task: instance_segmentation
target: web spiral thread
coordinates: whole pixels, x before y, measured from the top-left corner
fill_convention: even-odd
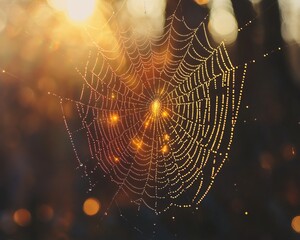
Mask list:
[[[199,204],[209,191],[228,156],[233,139],[233,135],[238,116],[247,66],[239,67],[233,65],[224,42],[218,46],[212,47],[206,25],[206,19],[195,28],[189,26],[183,18],[176,12],[167,18],[163,34],[159,38],[138,37],[130,27],[125,29],[117,26],[113,33],[113,39],[108,43],[95,43],[95,48],[90,53],[83,71],[77,70],[82,79],[82,87],[79,99],[62,99],[62,109],[65,122],[78,162],[88,176],[100,169],[117,187],[117,194],[126,194],[130,200],[138,205],[144,205],[158,213],[168,210],[171,206],[180,207],[189,207]],[[70,106],[75,110],[71,118],[66,112]]]

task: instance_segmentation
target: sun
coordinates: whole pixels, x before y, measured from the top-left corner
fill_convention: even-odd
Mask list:
[[[71,0],[47,0],[48,4],[52,7],[58,11],[60,11],[64,12],[69,19],[71,21],[75,23],[82,23],[89,19],[94,13],[96,6],[96,0],[75,0],[77,1]]]
[[[76,1],[72,0],[68,0],[67,2],[67,6],[66,11],[68,16],[72,21],[77,22],[83,22],[87,20],[88,18],[92,16],[95,10],[96,3],[95,0],[78,0]]]

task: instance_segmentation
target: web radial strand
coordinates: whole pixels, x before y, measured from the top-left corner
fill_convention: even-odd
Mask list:
[[[78,72],[82,79],[82,86],[78,99],[62,99],[62,109],[68,133],[78,161],[93,186],[92,176],[99,170],[117,186],[114,198],[119,194],[125,193],[131,201],[139,205],[145,205],[157,213],[168,210],[171,206],[180,207],[189,207],[199,204],[209,191],[228,156],[233,139],[233,134],[237,119],[242,95],[247,66],[241,67],[233,66],[224,42],[213,48],[206,28],[207,23],[206,18],[196,27],[190,27],[177,11],[167,19],[163,34],[159,37],[142,36],[138,37],[131,27],[124,28],[119,26],[109,33],[112,40],[109,44],[94,41],[94,47],[90,51],[85,67]]]

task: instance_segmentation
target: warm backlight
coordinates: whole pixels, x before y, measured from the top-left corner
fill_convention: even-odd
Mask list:
[[[97,199],[93,198],[89,198],[84,202],[83,206],[83,210],[85,214],[89,216],[93,216],[97,214],[100,210],[100,203]]]

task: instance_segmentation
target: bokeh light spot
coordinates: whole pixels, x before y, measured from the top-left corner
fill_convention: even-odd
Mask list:
[[[292,220],[291,225],[294,231],[298,233],[300,233],[300,216],[295,216]]]
[[[28,226],[30,224],[31,220],[31,216],[30,212],[26,209],[20,209],[16,211],[15,212],[13,215],[13,219],[16,224],[22,227]]]
[[[37,210],[37,215],[38,219],[40,219],[42,221],[49,221],[53,218],[54,214],[54,211],[52,207],[48,205],[44,204],[40,206],[39,206]]]
[[[199,5],[205,5],[209,3],[209,0],[193,0]]]
[[[281,25],[281,32],[283,37],[286,42],[291,43],[296,42],[299,46],[300,44],[300,38],[299,23],[300,15],[299,17],[300,5],[300,1],[296,0],[280,0],[278,1],[280,8],[282,20]]]
[[[235,41],[237,37],[238,30],[237,23],[235,17],[232,13],[227,10],[223,9],[216,9],[212,11],[209,23],[209,29],[215,41],[218,42],[224,41],[229,44],[235,42]]]
[[[100,202],[95,198],[89,198],[84,202],[83,206],[83,210],[85,214],[89,216],[93,216],[97,214],[100,210]]]

